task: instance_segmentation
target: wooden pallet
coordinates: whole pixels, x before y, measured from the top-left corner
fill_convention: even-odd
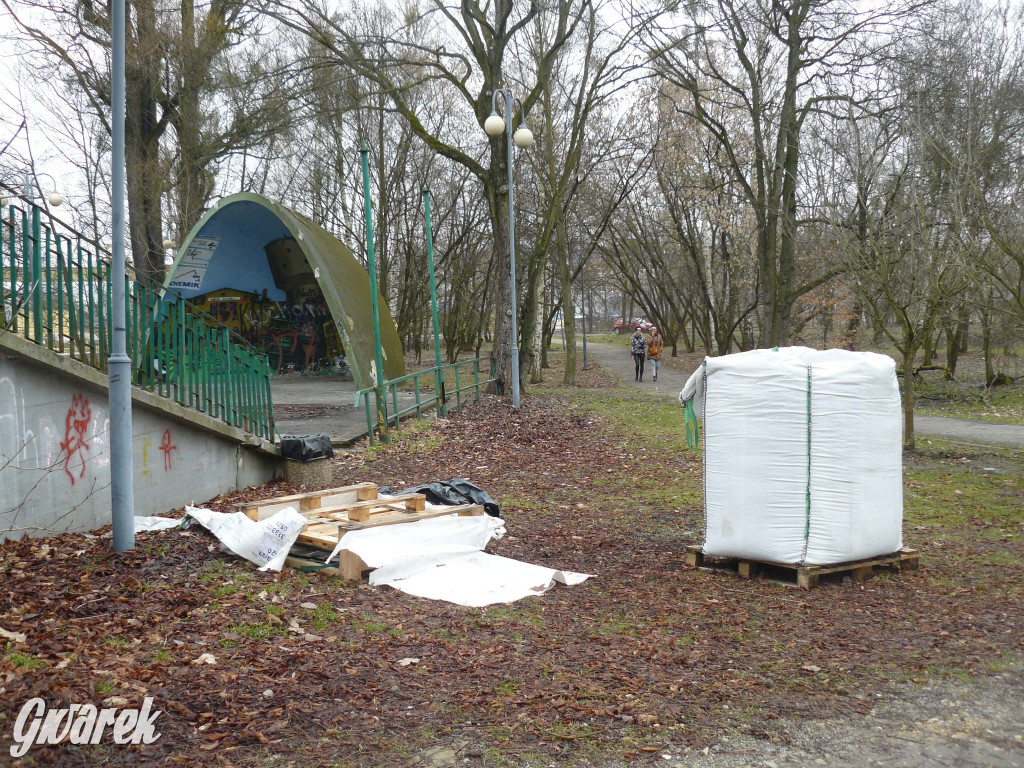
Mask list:
[[[395,496],[378,497],[378,486],[372,483],[362,483],[357,485],[315,491],[236,505],[234,510],[243,512],[253,520],[261,520],[286,507],[295,508],[310,521],[296,541],[331,552],[346,533],[367,528],[413,522],[420,520],[455,514],[462,516],[478,516],[485,513],[481,505],[471,504],[447,506],[433,505],[427,508],[424,494],[406,494]],[[339,572],[344,579],[359,580],[368,567],[359,557],[348,551],[339,553]]]
[[[724,558],[720,561],[722,570],[729,569],[734,565],[739,576],[746,579],[754,578],[764,567],[770,567],[795,571],[797,586],[804,589],[814,588],[818,583],[819,576],[834,573],[847,573],[854,581],[861,581],[868,578],[873,574],[876,567],[895,567],[901,570],[916,570],[919,566],[920,553],[916,550],[904,548],[897,552],[882,556],[828,565],[802,565],[769,561],[762,561],[734,558]],[[705,567],[705,558],[701,545],[688,545],[686,556],[687,565],[695,567]]]
[[[260,521],[287,507],[297,508],[301,512],[317,510],[324,506],[339,505],[378,498],[378,487],[376,483],[365,482],[358,484],[272,498],[234,505],[233,510],[242,512],[255,521]]]

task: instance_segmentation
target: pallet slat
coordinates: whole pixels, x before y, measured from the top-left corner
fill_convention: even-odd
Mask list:
[[[876,567],[896,566],[901,570],[915,570],[919,567],[920,553],[916,550],[905,548],[897,552],[877,557],[826,565],[804,565],[737,558],[723,558],[727,563],[735,564],[738,575],[742,578],[750,579],[755,577],[761,568],[767,566],[795,571],[797,586],[807,589],[817,586],[819,576],[834,573],[849,573],[853,580],[861,581],[872,576]],[[701,545],[689,545],[686,552],[686,564],[693,567],[705,567],[705,557]]]
[[[325,489],[233,505],[233,510],[243,512],[252,519],[257,521],[262,520],[285,508],[298,506],[300,512],[316,510],[324,506],[338,505],[375,499],[378,495],[378,487],[376,483],[366,482],[348,486]]]

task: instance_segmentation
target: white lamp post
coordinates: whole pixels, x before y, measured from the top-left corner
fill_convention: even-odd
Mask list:
[[[38,178],[44,176],[50,179],[53,183],[55,188],[54,192],[48,195],[36,194],[33,190],[33,179],[31,170],[27,169],[25,173],[23,184],[22,195],[29,202],[45,199],[51,207],[59,207],[63,201],[63,195],[56,191],[57,184],[55,179],[47,173],[40,173],[35,176]],[[5,196],[0,198],[0,205],[6,205],[9,199]]]
[[[512,144],[524,149],[533,143],[533,134],[525,124],[525,110],[519,98],[514,98],[509,88],[499,88],[492,93],[492,114],[484,121],[484,130],[490,137],[496,137],[506,132],[507,137],[509,217],[510,274],[513,350],[512,359],[512,384],[513,406],[517,409],[520,404],[519,381],[519,355],[517,314],[515,248],[515,226],[513,155]],[[505,120],[498,113],[497,106],[499,93],[504,99],[504,112],[511,123],[514,113],[514,105],[518,104],[520,112],[520,125],[513,133],[510,128],[507,132]]]

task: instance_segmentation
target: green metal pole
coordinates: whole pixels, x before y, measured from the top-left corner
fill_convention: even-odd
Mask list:
[[[368,157],[368,149],[364,140],[361,147],[361,154],[367,245],[368,268],[371,284],[370,288],[374,339],[375,363],[375,398],[378,428],[382,442],[390,443],[386,413],[386,395],[384,391],[384,382],[378,300],[378,280],[373,241],[373,234]]]
[[[444,374],[441,369],[442,363],[441,350],[439,338],[439,326],[433,245],[429,187],[425,186],[423,190],[425,210],[425,218],[429,275],[431,294],[433,331],[435,351],[435,390],[437,401],[437,411],[439,416],[444,417],[446,413],[444,386]]]
[[[42,283],[41,224],[40,211],[39,207],[32,204],[32,239],[31,278],[33,326],[33,340],[38,344],[43,344]]]

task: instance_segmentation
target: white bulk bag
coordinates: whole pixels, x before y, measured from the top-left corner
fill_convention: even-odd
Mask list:
[[[893,359],[871,353],[789,347],[708,358],[689,379],[679,398],[703,420],[705,525],[704,554],[795,564],[823,565],[889,554],[902,548],[901,404]]]

